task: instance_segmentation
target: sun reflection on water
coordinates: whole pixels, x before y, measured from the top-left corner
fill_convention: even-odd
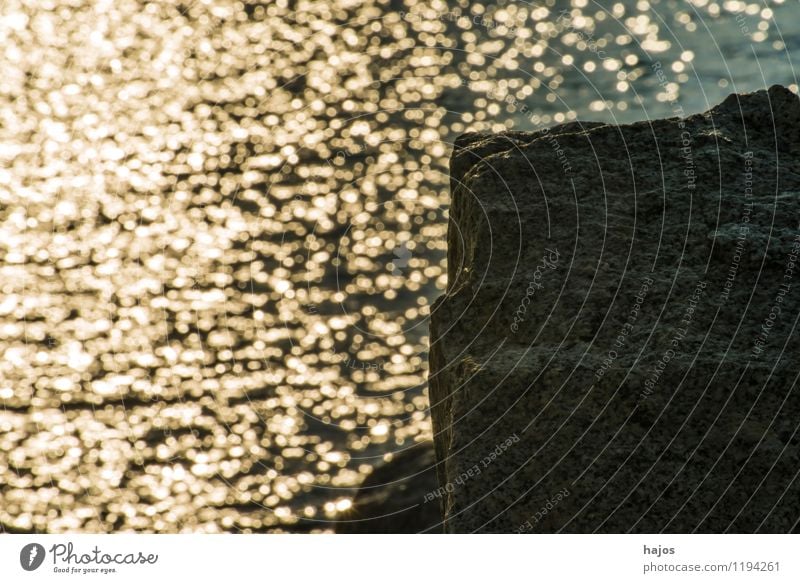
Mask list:
[[[401,1],[200,2],[6,0],[0,8],[2,79],[0,83],[0,477],[0,525],[20,531],[235,531],[324,530],[351,505],[353,489],[384,455],[431,437],[426,388],[427,322],[433,300],[446,286],[447,161],[453,137],[467,130],[527,129],[580,117],[615,121],[671,114],[669,102],[692,87],[700,49],[690,35],[708,22],[730,47],[741,45],[743,36],[779,55],[786,48],[773,26],[782,4],[694,1],[674,11],[667,2],[619,2],[605,10],[584,0],[566,3]],[[657,58],[672,75],[661,87],[648,69]],[[719,67],[719,94],[732,90],[735,81]],[[761,85],[761,78],[739,80],[740,85]],[[746,33],[734,14],[746,15]]]

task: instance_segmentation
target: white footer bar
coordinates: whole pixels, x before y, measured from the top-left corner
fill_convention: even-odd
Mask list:
[[[799,538],[788,535],[317,535],[119,535],[0,535],[0,581],[106,581],[115,583],[153,581],[192,582],[262,581],[338,583],[420,583],[437,579],[455,582],[485,582],[507,577],[514,581],[557,583],[563,581],[663,581],[747,581],[800,582]]]

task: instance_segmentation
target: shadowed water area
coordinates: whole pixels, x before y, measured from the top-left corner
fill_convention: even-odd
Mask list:
[[[776,26],[800,20],[796,2],[621,2],[605,6],[586,1],[534,3],[343,0],[319,2],[4,0],[0,9],[0,426],[0,531],[264,532],[329,530],[339,514],[349,509],[355,489],[377,464],[431,437],[426,381],[429,307],[446,286],[445,267],[449,156],[454,138],[468,130],[532,129],[576,119],[615,122],[697,113],[726,95],[780,83],[798,91],[791,59],[800,57],[800,34]]]

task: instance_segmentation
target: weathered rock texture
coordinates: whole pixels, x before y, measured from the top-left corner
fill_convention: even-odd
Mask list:
[[[448,291],[434,306],[432,319],[430,392],[446,527],[448,532],[785,532],[796,530],[800,514],[800,402],[797,322],[800,288],[800,100],[786,88],[777,87],[747,95],[734,95],[704,114],[620,126],[572,123],[533,133],[466,134],[457,141],[452,160]]]

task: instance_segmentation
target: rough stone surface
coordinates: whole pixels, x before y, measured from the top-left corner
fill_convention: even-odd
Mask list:
[[[624,125],[572,123],[533,133],[467,134],[457,140],[452,159],[448,292],[436,302],[432,313],[430,391],[440,485],[445,486],[444,509],[447,532],[791,532],[800,520],[800,402],[797,322],[800,288],[800,101],[791,91],[777,86],[751,94],[733,95],[704,114]]]
[[[366,478],[354,499],[352,508],[336,526],[337,534],[442,533],[442,519],[438,499],[429,494],[438,488],[436,475],[434,450],[432,442],[425,442],[396,454],[392,460],[380,466]]]

